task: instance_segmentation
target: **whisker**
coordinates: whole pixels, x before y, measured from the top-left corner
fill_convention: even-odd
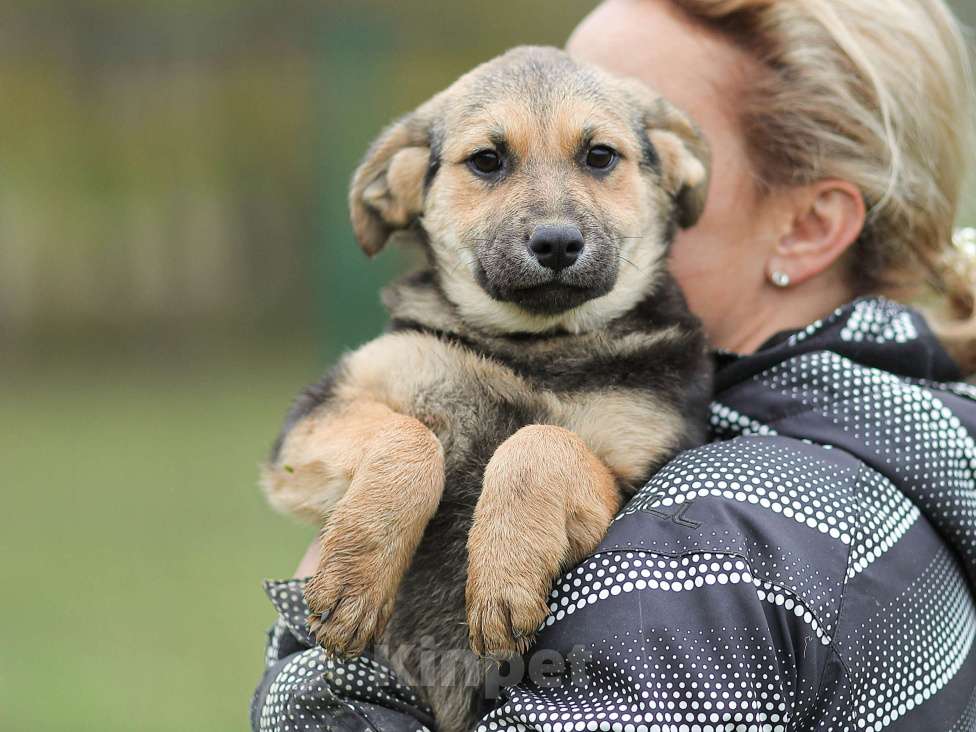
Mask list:
[[[621,255],[618,255],[618,258],[623,261],[635,268],[637,271],[641,271],[641,268],[639,267],[630,260],[625,257]]]

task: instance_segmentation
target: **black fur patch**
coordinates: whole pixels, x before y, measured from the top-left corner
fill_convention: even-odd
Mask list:
[[[656,174],[660,174],[662,170],[661,165],[661,161],[656,149],[649,139],[645,125],[641,122],[637,122],[634,127],[637,138],[641,144],[641,159],[639,163],[641,167],[651,170]]]
[[[668,327],[678,326],[681,335],[662,341],[657,341],[647,349],[625,352],[612,350],[596,351],[582,349],[580,336],[567,334],[514,338],[511,349],[492,353],[493,357],[504,363],[521,376],[547,390],[558,392],[590,391],[614,387],[652,391],[660,398],[673,406],[680,406],[683,400],[683,386],[690,373],[699,373],[698,364],[703,360],[705,352],[704,339],[697,321],[689,315],[683,297],[675,284],[669,280],[630,312],[607,327],[610,339],[633,333],[653,334]]]
[[[428,167],[425,173],[423,184],[423,189],[425,193],[430,187],[442,164],[442,148],[443,144],[441,132],[435,128],[431,130],[430,137],[430,151]]]

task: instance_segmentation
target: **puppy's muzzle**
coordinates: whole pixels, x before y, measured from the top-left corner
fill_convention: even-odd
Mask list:
[[[545,223],[523,228],[516,224],[478,246],[476,276],[481,287],[494,299],[513,303],[532,313],[553,315],[579,306],[610,291],[616,280],[618,262],[613,240],[602,234],[594,223],[589,227],[575,223]]]
[[[528,248],[540,265],[554,272],[558,272],[571,266],[577,261],[584,248],[584,240],[581,230],[575,226],[559,225],[540,225],[535,228],[528,242]]]

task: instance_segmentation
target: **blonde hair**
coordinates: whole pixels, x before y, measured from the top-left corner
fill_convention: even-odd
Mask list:
[[[727,35],[755,56],[767,71],[751,87],[741,117],[761,187],[804,184],[826,178],[842,178],[859,186],[869,210],[866,226],[847,257],[852,281],[858,293],[880,293],[921,306],[940,337],[967,372],[976,371],[976,259],[953,241],[954,224],[973,145],[973,99],[971,62],[960,24],[943,0],[672,0],[694,18]]]

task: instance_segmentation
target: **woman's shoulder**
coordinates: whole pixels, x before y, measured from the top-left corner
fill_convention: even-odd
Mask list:
[[[672,556],[694,553],[736,554],[755,567],[767,567],[772,575],[796,567],[815,564],[822,574],[842,583],[849,547],[856,541],[862,508],[859,494],[879,477],[852,454],[806,440],[777,435],[751,435],[709,444],[681,453],[647,482],[624,507],[611,528],[601,550],[641,550]]]
[[[680,454],[654,476],[632,498],[614,522],[596,555],[630,553],[676,564],[672,571],[694,570],[686,579],[708,583],[749,582],[759,595],[807,609],[824,641],[834,636],[848,579],[893,547],[918,519],[919,512],[895,485],[847,451],[782,435],[752,435],[712,443]],[[740,562],[748,571],[727,572],[724,565]],[[930,526],[923,526],[926,544],[934,539]]]

